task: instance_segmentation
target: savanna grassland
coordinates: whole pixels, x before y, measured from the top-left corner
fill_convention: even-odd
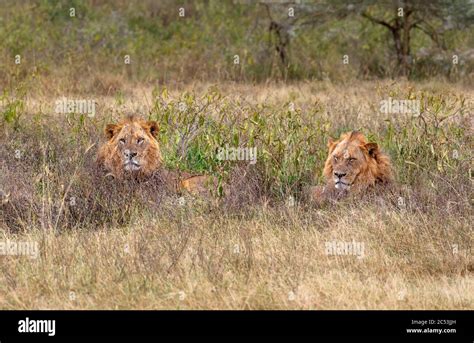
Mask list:
[[[393,14],[392,2],[361,1],[349,8],[343,1],[315,1],[315,9],[306,3],[296,8],[296,21],[288,21],[287,7],[231,1],[37,1],[0,3],[0,243],[37,243],[37,256],[0,253],[0,309],[470,309],[474,308],[473,207],[474,60],[472,56],[474,29],[463,16],[451,21],[438,17],[447,13],[468,15],[467,1],[432,1],[440,7],[412,7],[421,27],[405,36],[409,49],[396,56],[390,31],[366,18],[375,17],[389,21]],[[132,114],[159,122],[159,140],[166,169],[214,176],[218,186],[211,198],[167,193],[154,178],[140,183],[110,179],[95,166],[98,147],[105,141],[104,126]],[[382,193],[371,193],[361,199],[349,197],[334,203],[314,204],[307,198],[307,188],[325,183],[322,174],[329,138],[350,130],[360,130],[392,158],[396,184]],[[257,148],[256,163],[218,159],[217,153],[221,147]],[[415,101],[421,106],[417,114],[381,111],[381,102],[391,100]],[[56,104],[63,99],[93,102],[94,112],[61,111]],[[331,254],[326,247],[333,242],[353,242],[363,249],[357,253]],[[316,12],[316,22],[306,22]]]
[[[97,99],[102,106],[95,117],[52,114],[55,100],[42,97],[25,100],[16,130],[14,123],[3,125],[1,185],[4,197],[1,213],[3,240],[39,242],[39,256],[35,259],[24,256],[2,256],[1,308],[123,308],[276,309],[387,308],[472,309],[474,289],[472,248],[472,90],[436,83],[414,85],[407,82],[359,82],[356,87],[318,83],[258,86],[226,85],[201,85],[179,90],[129,88],[125,101],[110,96]],[[186,196],[162,195],[157,185],[118,183],[95,173],[94,158],[105,124],[137,110],[160,122],[160,141],[168,169],[211,173],[232,185],[230,194],[212,201]],[[306,185],[320,184],[327,138],[349,129],[360,129],[391,155],[399,186],[388,194],[314,207],[306,202],[302,191]],[[421,115],[383,114],[378,110],[379,100],[390,96],[423,100]],[[225,145],[257,146],[257,163],[216,160],[216,148]],[[326,254],[326,242],[363,242],[364,256]]]

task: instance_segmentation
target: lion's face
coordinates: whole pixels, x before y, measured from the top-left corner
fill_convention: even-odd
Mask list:
[[[366,155],[362,152],[362,148],[353,142],[348,142],[348,145],[340,144],[336,147],[331,155],[331,163],[333,171],[332,177],[336,189],[342,189],[342,190],[350,188],[366,164]]]
[[[150,147],[153,147],[153,142],[154,138],[151,134],[150,127],[137,122],[133,122],[122,126],[119,130],[115,129],[119,126],[110,123],[107,128],[116,150],[116,154],[121,157],[121,163],[124,171],[139,171],[144,165],[146,169],[147,158],[150,151]]]
[[[158,142],[156,139],[158,132],[158,126],[156,122],[152,121],[147,122],[143,120],[134,118],[129,118],[117,124],[109,124],[106,126],[105,133],[108,140],[99,151],[99,161],[117,177],[129,175],[149,175],[161,165],[161,156]]]
[[[324,175],[329,185],[340,191],[347,191],[354,188],[359,189],[364,189],[374,184],[379,181],[383,182],[388,181],[392,178],[391,174],[390,163],[388,157],[382,153],[376,143],[369,143],[361,133],[357,132],[350,132],[342,135],[338,141],[330,140],[328,144],[329,154],[324,171]]]

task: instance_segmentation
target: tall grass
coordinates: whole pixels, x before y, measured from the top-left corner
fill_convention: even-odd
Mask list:
[[[167,169],[215,175],[221,185],[231,184],[228,196],[238,193],[252,192],[252,189],[240,190],[233,185],[244,186],[243,174],[260,197],[278,202],[284,201],[290,197],[301,198],[305,186],[323,183],[321,172],[327,153],[326,143],[330,136],[335,137],[348,130],[359,129],[391,156],[399,184],[437,191],[446,187],[452,191],[442,195],[446,201],[455,196],[458,203],[468,205],[470,189],[470,168],[472,140],[469,125],[469,99],[464,95],[416,90],[411,86],[387,88],[381,85],[376,91],[381,99],[392,98],[421,100],[421,115],[395,114],[381,114],[377,102],[364,103],[368,108],[347,112],[349,107],[358,108],[349,101],[366,101],[355,97],[339,107],[331,102],[312,104],[290,99],[280,103],[250,103],[244,99],[222,94],[213,86],[205,93],[185,92],[174,97],[165,88],[153,90],[152,103],[145,117],[158,121],[160,125],[159,139]],[[98,146],[103,140],[102,129],[109,117],[89,118],[84,115],[70,114],[60,118],[43,113],[21,120],[21,100],[9,100],[4,107],[3,123],[6,134],[3,138],[4,187],[10,188],[7,178],[20,178],[19,182],[30,189],[28,202],[39,204],[52,197],[51,203],[59,203],[56,226],[68,221],[63,202],[68,197],[90,198],[102,180],[95,174],[94,157]],[[246,161],[222,161],[217,158],[218,148],[225,147],[257,147],[257,162],[253,165]],[[39,213],[21,210],[22,216],[39,217]],[[95,205],[93,201],[82,209],[90,214]],[[30,180],[33,175],[35,179],[34,186]],[[25,170],[20,176],[17,170]]]
[[[222,85],[179,91],[158,87],[140,99],[128,99],[130,95],[98,98],[103,105],[94,119],[80,114],[59,115],[51,110],[55,99],[10,97],[2,105],[2,119],[0,188],[2,197],[0,216],[1,240],[40,242],[40,258],[33,260],[20,256],[4,256],[0,269],[0,308],[421,308],[471,308],[473,303],[472,254],[472,91],[436,84],[386,83],[360,83],[350,89],[330,84],[262,87]],[[95,156],[105,124],[118,118],[149,100],[142,116],[160,122],[160,142],[167,169],[214,175],[224,186],[224,195],[216,197],[217,201],[167,193],[159,176],[144,183],[120,182],[108,178],[95,167]],[[323,183],[321,172],[327,152],[326,140],[352,128],[361,130],[391,156],[398,183],[395,190],[363,200],[352,199],[316,207],[307,203],[303,195],[305,186]],[[379,113],[379,100],[388,98],[419,99],[422,105],[420,116]],[[325,252],[326,241],[363,241],[367,256],[360,260],[353,256],[328,256]],[[257,147],[257,163],[221,161],[216,157],[218,147]]]

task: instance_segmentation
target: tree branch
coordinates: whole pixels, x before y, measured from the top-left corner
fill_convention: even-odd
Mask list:
[[[396,29],[395,27],[386,22],[386,21],[375,18],[371,16],[366,12],[361,13],[361,14],[363,17],[368,19],[373,22],[384,26],[388,28],[392,31]]]
[[[424,27],[419,25],[419,23],[418,23],[412,26],[417,29],[418,29],[430,37],[432,41],[436,44],[439,49],[445,50],[444,44],[440,41],[439,35],[438,32],[425,21],[420,19],[420,23],[426,24],[427,28]]]

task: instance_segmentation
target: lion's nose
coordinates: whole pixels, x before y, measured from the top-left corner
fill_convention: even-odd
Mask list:
[[[131,159],[135,157],[136,155],[137,157],[137,152],[131,152],[131,151],[127,149],[125,150],[124,151],[124,156],[127,158]]]
[[[341,178],[347,175],[347,173],[334,172],[334,175],[339,178]]]

